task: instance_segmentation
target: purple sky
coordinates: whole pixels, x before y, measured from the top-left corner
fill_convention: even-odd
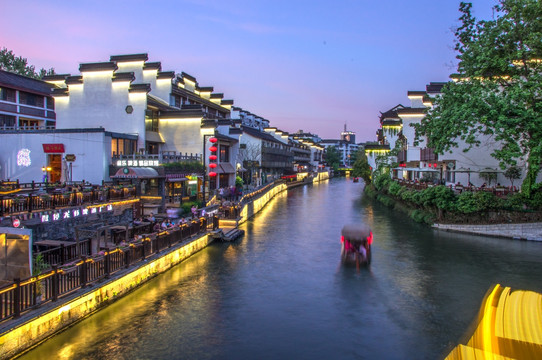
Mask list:
[[[238,106],[270,120],[271,125],[292,133],[300,129],[318,134],[323,138],[338,138],[346,122],[349,130],[356,131],[356,141],[374,141],[380,111],[385,111],[397,104],[409,105],[407,90],[424,90],[429,81],[447,81],[449,74],[455,72],[454,38],[452,28],[458,25],[458,0],[384,0],[378,1],[358,0],[320,1],[316,0],[230,1],[219,0],[157,1],[128,0],[122,1],[99,1],[21,0],[0,2],[2,29],[0,33],[0,47],[5,47],[24,57],[38,69],[54,67],[57,73],[78,74],[78,63],[108,61],[110,55],[147,52],[151,61],[161,61],[163,71],[185,72],[197,78],[199,86],[213,86],[215,91],[224,93],[226,99],[233,99]],[[490,19],[495,0],[474,0],[474,13],[477,18]]]

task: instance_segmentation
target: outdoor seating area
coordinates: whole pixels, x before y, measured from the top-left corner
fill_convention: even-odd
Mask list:
[[[134,185],[114,185],[110,184],[98,185],[93,185],[83,182],[79,184],[48,184],[42,183],[22,184],[10,182],[9,186],[0,182],[0,188],[6,191],[0,191],[0,216],[3,216],[36,211],[55,209],[72,206],[77,206],[115,200],[124,200],[136,197],[136,190]]]
[[[483,191],[492,193],[498,196],[504,197],[511,193],[516,193],[520,190],[515,186],[506,187],[499,184],[493,185],[489,185],[483,184],[478,187],[472,184],[466,185],[462,185],[461,183],[452,184],[446,185],[456,193],[460,194],[465,191],[474,192],[478,192]],[[418,190],[422,190],[431,187],[438,185],[431,182],[424,182],[416,180],[398,179],[392,179],[403,186]]]

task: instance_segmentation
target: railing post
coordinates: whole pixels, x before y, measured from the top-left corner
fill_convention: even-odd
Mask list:
[[[143,241],[142,244],[142,260],[145,260],[146,252],[146,245],[147,241]]]
[[[81,288],[82,288],[86,287],[87,283],[87,266],[86,259],[87,261],[87,256],[81,256],[82,262],[81,266],[80,267],[80,280]]]
[[[107,247],[105,253],[104,258],[105,276],[106,278],[110,278],[110,273],[111,269],[110,262],[110,249],[108,248]]]
[[[52,301],[56,301],[58,300],[59,290],[59,280],[58,267],[57,265],[53,265],[52,267],[54,274],[53,273],[52,284]]]
[[[14,318],[18,318],[20,317],[21,309],[21,295],[20,278],[13,279],[16,286],[14,290],[13,310]]]
[[[31,213],[33,209],[33,200],[34,196],[33,195],[29,195],[28,198],[28,205],[27,209],[28,213]]]
[[[61,265],[64,265],[66,260],[65,249],[65,248],[64,244],[61,244],[60,249],[60,261]]]
[[[125,268],[128,268],[130,264],[130,254],[132,250],[132,247],[130,246],[127,251],[124,251],[124,258]]]

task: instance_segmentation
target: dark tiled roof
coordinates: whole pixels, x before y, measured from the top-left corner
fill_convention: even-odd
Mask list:
[[[184,72],[181,73],[181,74],[183,78],[185,78],[195,83],[197,82],[195,77],[192,76]]]
[[[226,142],[235,143],[233,142],[238,142],[238,140],[234,138],[228,136],[220,133],[216,133],[215,136],[219,141],[221,140]]]
[[[201,92],[211,92],[215,89],[212,87],[198,87],[197,90]]]
[[[118,82],[127,81],[132,82],[135,78],[134,73],[132,72],[115,72],[113,75],[112,81],[114,82]]]
[[[402,124],[402,120],[398,119],[387,119],[382,121],[382,126],[398,126]]]
[[[83,77],[80,75],[76,75],[78,76],[71,76],[67,77],[65,81],[66,85],[72,85],[83,84]]]
[[[407,94],[407,96],[422,96],[426,95],[426,92],[424,91],[408,91]]]
[[[157,79],[173,79],[175,76],[175,72],[173,71],[166,71],[162,72],[158,72],[157,77]]]
[[[65,96],[69,96],[69,92],[67,88],[55,88],[54,90],[53,88],[52,95],[55,97]]]
[[[380,120],[381,122],[385,119],[391,118],[392,119],[398,119],[399,117],[397,113],[398,110],[401,109],[406,108],[401,104],[399,104],[394,107],[390,109],[383,113],[381,112]]]
[[[118,69],[117,65],[113,62],[112,61],[108,62],[86,63],[84,63],[80,64],[79,70],[80,72],[91,71],[102,71],[111,70],[113,71]]]
[[[425,115],[425,108],[404,108],[398,110],[398,114],[399,116],[404,115],[416,115],[420,114],[421,115]]]
[[[146,62],[143,67],[143,70],[156,70],[160,71],[161,69],[161,62]]]
[[[68,76],[69,78],[70,74],[57,74],[53,75],[47,75],[42,78],[43,81],[64,81]]]
[[[280,143],[282,143],[275,138],[275,137],[269,134],[250,127],[245,126],[241,126],[241,130],[245,133],[254,137],[273,142]]]
[[[145,83],[143,84],[131,84],[129,88],[129,92],[132,93],[143,92],[147,93],[151,91],[151,89],[150,84]]]
[[[235,134],[237,135],[242,134],[242,129],[234,127],[230,127],[229,132],[231,134]]]
[[[447,84],[446,82],[430,82],[430,84],[426,85],[426,91],[429,93],[440,93],[442,89],[443,86]]]
[[[178,110],[172,107],[164,101],[150,94],[147,94],[147,106],[152,106],[157,108],[162,111],[176,111]]]
[[[51,95],[52,88],[55,86],[43,81],[31,78],[6,71],[0,70],[0,86],[3,86],[32,93],[48,96]]]
[[[390,145],[388,144],[372,144],[366,143],[365,146],[365,150],[390,150]]]
[[[221,105],[233,105],[234,101],[235,100],[221,100]]]
[[[210,96],[211,99],[222,99],[224,96],[224,94],[222,93],[212,93]]]
[[[115,62],[121,62],[142,61],[147,61],[148,59],[148,54],[146,53],[142,53],[140,54],[132,54],[118,55],[114,55],[110,57],[110,61]]]

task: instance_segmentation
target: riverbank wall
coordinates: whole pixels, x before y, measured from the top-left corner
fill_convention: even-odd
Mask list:
[[[462,233],[475,235],[497,237],[521,240],[542,241],[542,222],[508,223],[480,224],[451,224],[439,223],[434,221],[434,215],[419,209],[415,209],[410,207],[404,203],[392,198],[388,195],[379,193],[377,190],[371,187],[364,190],[365,194],[371,198],[392,209],[401,212],[410,217],[413,221],[426,224],[437,230]]]
[[[106,281],[75,292],[73,295],[56,302],[49,303],[16,319],[11,320],[0,327],[0,359],[9,359],[37,345],[48,338],[81,320],[137,288],[157,275],[166,271],[209,245],[213,240],[212,236],[206,234],[197,238],[190,239],[171,248],[149,258],[137,266],[125,270],[116,274]]]

